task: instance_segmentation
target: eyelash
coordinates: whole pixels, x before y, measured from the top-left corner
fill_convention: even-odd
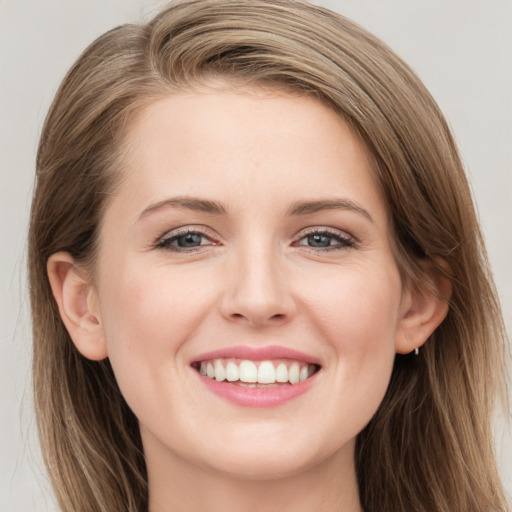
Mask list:
[[[179,239],[188,235],[198,235],[210,239],[212,238],[210,231],[204,228],[197,228],[185,228],[163,236],[156,244],[156,248],[182,253],[187,253],[196,252],[201,249],[205,245],[200,245],[196,247],[187,248],[170,245]],[[206,245],[217,245],[216,241]]]
[[[338,251],[356,246],[355,240],[349,235],[340,233],[340,232],[326,228],[311,228],[310,230],[300,233],[300,236],[292,245],[296,247],[301,246],[306,248],[311,251],[318,253],[323,253],[333,251]],[[190,253],[199,251],[205,246],[218,245],[218,242],[214,242],[189,248],[174,246],[173,242],[188,235],[198,235],[209,239],[213,238],[209,230],[202,228],[184,228],[160,239],[156,242],[155,247],[159,249],[163,249],[175,252],[184,253]],[[324,236],[336,240],[338,244],[331,246],[320,248],[311,247],[299,242],[311,236]]]
[[[353,247],[356,245],[354,238],[347,234],[344,234],[336,230],[323,227],[322,228],[314,227],[316,228],[311,228],[307,231],[300,233],[300,238],[292,245],[307,247],[308,250],[319,253],[342,250]],[[331,238],[338,242],[336,245],[321,248],[317,248],[300,244],[300,241],[312,236],[323,236]]]

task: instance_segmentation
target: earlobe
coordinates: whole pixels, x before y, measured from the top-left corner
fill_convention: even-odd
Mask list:
[[[425,266],[426,285],[417,286],[411,285],[404,293],[402,314],[395,342],[396,353],[408,354],[423,345],[434,331],[443,321],[448,313],[452,287],[450,279],[431,263]],[[447,266],[441,262],[442,267]]]
[[[100,316],[96,291],[84,272],[77,267],[74,260],[68,252],[60,252],[52,255],[47,261],[47,272],[54,297],[57,303],[61,318],[75,346],[84,357],[93,360],[101,360],[107,357],[108,353]]]

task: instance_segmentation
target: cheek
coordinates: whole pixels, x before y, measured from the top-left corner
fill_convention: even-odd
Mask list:
[[[395,356],[395,338],[401,294],[401,285],[398,273],[393,271],[393,265],[383,272],[379,266],[374,271],[366,266],[365,272],[354,269],[346,273],[339,272],[337,278],[329,281],[329,286],[311,296],[310,311],[316,311],[315,326],[320,330],[322,338],[328,341],[331,350],[325,374],[332,375],[330,402],[320,411],[323,417],[331,416],[331,425],[344,424],[347,432],[354,436],[361,431],[375,413],[383,398],[389,383]],[[332,436],[338,435],[333,431]]]
[[[401,284],[399,274],[392,262],[389,266],[381,264],[373,266],[344,268],[326,278],[317,280],[316,283],[327,283],[321,287],[310,282],[307,309],[313,311],[316,317],[315,324],[329,341],[340,358],[350,354],[358,354],[362,357],[371,356],[373,352],[394,353],[394,338],[398,323],[401,298]]]
[[[171,378],[179,373],[180,349],[193,335],[205,314],[206,290],[192,286],[187,279],[174,278],[163,279],[164,272],[157,268],[152,269],[147,266],[139,268],[132,266],[112,273],[109,278],[103,280],[102,299],[102,321],[110,359],[121,388],[129,383],[156,383],[159,377]]]
[[[173,338],[179,337],[181,328],[192,322],[201,311],[201,303],[204,298],[204,290],[195,286],[185,278],[180,278],[179,272],[174,274],[163,272],[158,269],[151,269],[149,265],[138,267],[134,265],[111,276],[102,292],[104,309],[102,309],[109,338],[117,338],[120,332],[129,339],[138,340],[141,348],[152,344],[154,349],[163,338],[167,339],[166,346],[171,341],[168,334],[173,333]],[[144,334],[142,343],[137,335]]]

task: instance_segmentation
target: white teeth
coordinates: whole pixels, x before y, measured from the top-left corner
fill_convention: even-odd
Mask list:
[[[294,363],[290,366],[289,371],[289,380],[291,384],[295,384],[299,382],[300,368],[298,363]]]
[[[263,384],[268,384],[275,383],[276,379],[276,371],[271,361],[264,361],[259,364],[257,382]]]
[[[214,367],[215,375],[215,380],[220,381],[224,381],[226,378],[226,371],[220,360],[216,360],[215,363]]]
[[[254,362],[250,360],[243,360],[238,363],[232,360],[215,359],[201,362],[199,366],[199,372],[203,375],[220,382],[227,380],[229,382],[238,382],[242,385],[256,385],[260,384],[269,386],[273,385],[277,386],[284,383],[296,384],[304,381],[314,374],[316,370],[315,365],[295,361],[287,364],[284,362],[273,362],[269,360],[258,362]]]
[[[248,383],[256,383],[258,380],[258,370],[256,366],[253,362],[248,360],[245,360],[240,363],[239,368],[239,377],[240,381]]]
[[[288,382],[288,369],[284,363],[280,363],[277,368],[276,371],[276,381],[282,383]]]
[[[239,370],[238,366],[234,363],[232,362],[228,362],[226,369],[226,379],[231,382],[233,382],[239,380]]]

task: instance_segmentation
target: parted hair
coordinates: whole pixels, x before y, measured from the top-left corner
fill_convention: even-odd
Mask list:
[[[452,290],[447,317],[425,344],[419,356],[397,354],[388,391],[378,411],[357,438],[356,465],[362,506],[369,512],[505,512],[507,505],[496,467],[491,430],[491,415],[498,395],[503,392],[505,345],[503,324],[468,183],[452,135],[437,104],[411,69],[381,41],[349,20],[326,9],[296,0],[187,0],[173,2],[146,24],[125,24],[102,35],[85,50],[64,78],[47,116],[39,142],[29,238],[29,272],[33,327],[33,381],[38,427],[44,457],[60,507],[66,512],[145,512],[148,506],[147,476],[138,423],[122,397],[108,360],[89,361],[76,350],[61,320],[50,287],[46,266],[51,254],[66,250],[79,262],[93,270],[101,219],[109,198],[122,178],[119,170],[127,133],[137,113],[157,98],[220,78],[233,85],[259,85],[316,97],[339,113],[361,138],[373,160],[376,176],[387,202],[393,236],[393,248],[402,279],[411,286],[424,286],[429,280],[424,271],[431,264],[452,281]]]

